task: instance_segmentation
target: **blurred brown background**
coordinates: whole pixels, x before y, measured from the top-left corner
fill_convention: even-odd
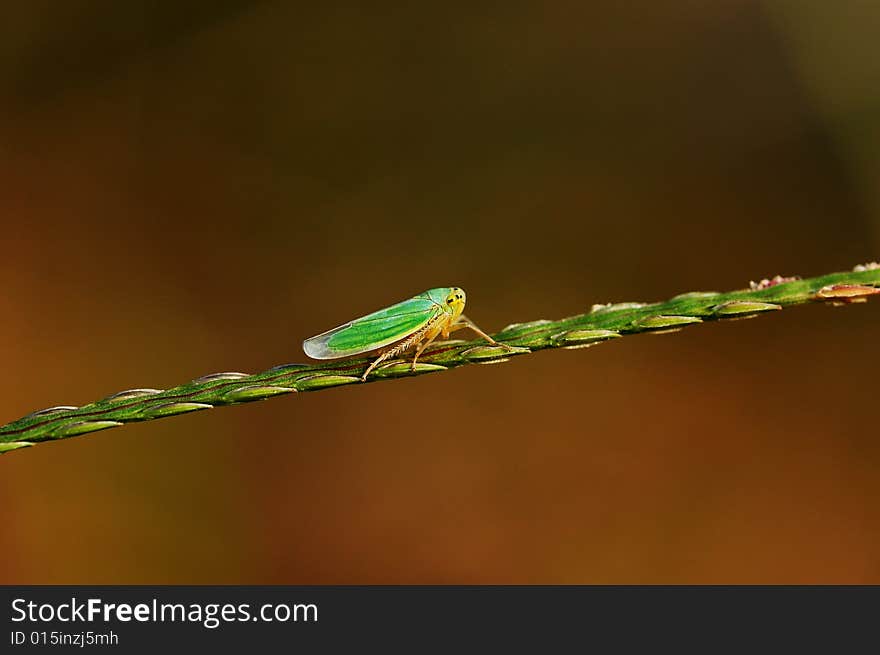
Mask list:
[[[255,371],[303,359],[302,338],[430,287],[457,283],[469,291],[469,315],[489,331],[517,321],[573,315],[598,302],[663,299],[682,291],[736,288],[777,273],[809,276],[848,268],[880,255],[880,93],[876,3],[773,2],[475,3],[449,8],[423,3],[130,2],[40,0],[9,9],[0,28],[0,207],[2,243],[0,309],[0,423],[54,404],[82,404],[131,387],[169,387],[217,370]],[[879,302],[836,310],[815,305],[743,322],[707,325],[664,337],[634,337],[588,350],[541,353],[500,366],[472,367],[434,376],[284,398],[141,424],[17,452],[0,458],[0,582],[15,583],[535,583],[880,582],[880,450],[876,422]]]

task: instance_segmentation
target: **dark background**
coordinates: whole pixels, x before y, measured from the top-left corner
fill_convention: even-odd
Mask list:
[[[0,423],[52,404],[82,404],[132,386],[166,388],[221,369],[251,372],[304,358],[301,339],[432,286],[459,284],[468,291],[470,317],[490,332],[517,321],[568,316],[601,302],[663,299],[684,291],[740,288],[762,277],[848,270],[880,253],[880,74],[875,3],[803,1],[469,3],[451,7],[426,3],[132,2],[44,0],[10,7],[0,25],[0,363]],[[0,459],[0,581],[10,583],[541,583],[880,582],[880,451],[876,423],[878,302],[837,310],[815,305],[749,321],[700,326],[671,336],[629,338],[588,350],[547,352],[495,366],[297,396],[136,425],[9,454]]]

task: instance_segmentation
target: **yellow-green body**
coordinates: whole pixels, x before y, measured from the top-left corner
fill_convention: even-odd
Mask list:
[[[497,343],[462,314],[466,301],[466,295],[460,287],[442,287],[428,290],[416,296],[349,322],[305,340],[303,344],[304,353],[315,359],[333,359],[357,355],[377,349],[384,350],[362,376],[364,380],[379,363],[413,348],[416,352],[412,363],[413,369],[420,353],[438,336],[448,337],[450,332],[465,327],[471,328],[491,343]]]

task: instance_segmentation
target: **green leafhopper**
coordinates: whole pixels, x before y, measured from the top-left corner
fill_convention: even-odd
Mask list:
[[[447,338],[452,331],[467,327],[494,345],[500,345],[462,314],[466,301],[465,291],[458,287],[442,287],[428,290],[416,296],[349,322],[305,340],[303,344],[304,352],[313,359],[334,359],[357,355],[374,350],[381,350],[381,354],[369,366],[362,377],[363,382],[377,365],[410,349],[416,349],[411,365],[414,371],[418,357],[438,335]]]

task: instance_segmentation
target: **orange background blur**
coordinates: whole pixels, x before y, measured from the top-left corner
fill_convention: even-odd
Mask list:
[[[125,388],[172,386],[217,370],[255,371],[304,358],[301,339],[432,286],[458,284],[469,292],[468,314],[487,331],[518,321],[568,316],[607,301],[658,300],[690,290],[729,290],[778,273],[811,276],[849,268],[880,255],[880,102],[877,3],[800,1],[472,3],[451,9],[426,3],[129,2],[40,0],[9,9],[0,28],[0,207],[2,244],[0,424],[47,405],[86,403]],[[663,337],[638,336],[588,350],[544,352],[495,366],[301,395],[128,426],[0,457],[0,581],[8,583],[569,583],[880,582],[880,442],[876,428],[879,302],[838,310],[814,305],[748,321],[701,326]]]

